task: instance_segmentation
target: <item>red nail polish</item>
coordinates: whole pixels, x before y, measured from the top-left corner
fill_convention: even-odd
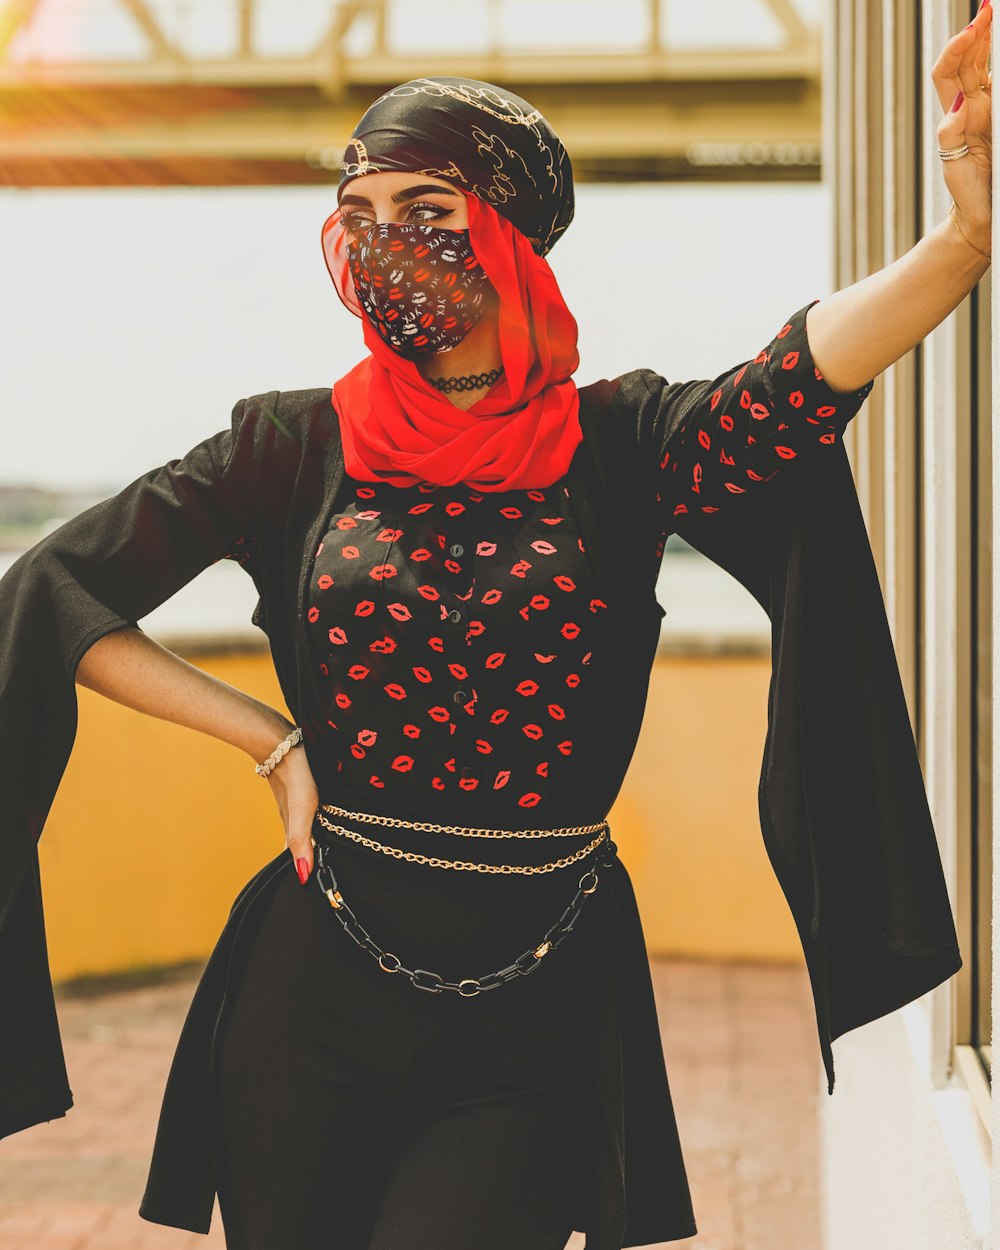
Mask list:
[[[959,109],[964,99],[964,95],[963,91],[959,90],[951,107],[950,111],[955,113]]]
[[[309,868],[308,861],[304,858],[296,858],[296,866],[301,885],[305,883],[309,876]]]

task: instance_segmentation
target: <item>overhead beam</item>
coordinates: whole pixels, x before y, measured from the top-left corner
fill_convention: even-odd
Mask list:
[[[535,98],[575,159],[595,159],[611,155],[622,157],[683,157],[693,143],[819,144],[821,129],[819,90],[771,82],[766,92],[752,98],[736,84],[723,83],[693,99],[674,86],[634,93],[587,88],[574,92],[543,93]],[[173,155],[251,160],[287,160],[318,161],[325,151],[331,164],[336,162],[357,120],[357,105],[301,105],[291,108],[274,105],[235,111],[227,110],[172,122],[160,120],[118,124],[107,122],[95,130],[83,130],[77,125],[0,130],[0,160],[32,154],[50,159],[94,157],[159,158]]]
[[[783,27],[788,38],[789,47],[807,44],[814,36],[814,32],[804,21],[799,11],[791,0],[764,0],[768,8]]]
[[[747,81],[770,79],[819,79],[822,70],[820,41],[811,37],[807,43],[791,49],[706,52],[655,52],[575,54],[566,56],[503,54],[427,58],[381,55],[339,59],[336,77],[342,88],[398,82],[429,74],[444,74],[521,84],[646,82]],[[28,67],[14,64],[0,65],[0,89],[21,86],[117,85],[174,86],[327,86],[332,71],[329,48],[322,55],[305,58],[265,58],[242,55],[229,58],[200,58],[168,63],[164,60],[128,62],[48,62]]]
[[[186,60],[182,53],[169,42],[144,0],[120,0],[123,6],[143,32],[149,42],[155,57],[167,63]]]

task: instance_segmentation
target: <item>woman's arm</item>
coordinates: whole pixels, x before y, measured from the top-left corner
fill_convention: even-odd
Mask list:
[[[767,482],[799,460],[808,461],[839,441],[846,426],[857,414],[874,385],[873,377],[847,395],[835,392],[815,366],[805,328],[809,304],[793,313],[754,357],[724,371],[714,379],[670,382],[652,370],[638,370],[617,379],[615,397],[622,419],[632,424],[641,464],[648,470],[664,535],[679,531],[698,515],[738,507],[738,497],[767,489]]]
[[[135,710],[208,734],[243,750],[256,762],[264,761],[295,726],[279,711],[192,665],[150,638],[139,628],[131,624],[101,637],[86,650],[77,666],[76,681],[82,685]],[[320,797],[304,750],[291,749],[266,776],[285,826],[287,845],[303,883],[313,866],[310,829]]]
[[[196,667],[153,640],[137,626],[127,626],[101,637],[85,651],[76,671],[77,683],[139,712],[185,726],[217,738],[243,750],[257,762],[266,759],[277,745],[295,726],[277,710]]]
[[[833,389],[848,392],[874,377],[914,348],[963,301],[988,270],[991,247],[991,91],[987,61],[990,46],[992,3],[985,2],[973,22],[949,41],[932,69],[932,77],[944,115],[937,128],[937,146],[946,151],[968,145],[968,155],[942,162],[945,180],[954,203],[954,216],[936,226],[907,253],[882,269],[822,300],[810,310],[806,324],[815,363]]]

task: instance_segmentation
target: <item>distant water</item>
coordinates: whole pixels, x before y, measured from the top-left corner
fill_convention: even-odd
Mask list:
[[[662,625],[663,640],[694,640],[705,646],[722,638],[728,645],[745,640],[758,641],[769,637],[767,617],[752,598],[732,578],[698,554],[689,552],[666,555],[658,587],[658,597],[667,613]],[[249,575],[232,561],[222,560],[196,577],[141,622],[145,631],[165,645],[194,637],[250,638],[265,642],[263,633],[249,621],[258,597]],[[0,577],[17,558],[13,553],[0,553]]]

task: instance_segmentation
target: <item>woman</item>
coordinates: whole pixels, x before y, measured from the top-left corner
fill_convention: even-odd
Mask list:
[[[368,109],[346,150],[337,210],[323,228],[324,256],[340,296],[359,315],[369,355],[333,388],[253,397],[236,405],[231,427],[48,536],[0,584],[58,610],[15,623],[8,648],[56,725],[72,720],[62,676],[241,746],[273,787],[288,847],[246,885],[199,987],[171,1070],[142,1216],[205,1232],[216,1189],[229,1246],[241,1250],[461,1247],[559,1250],[576,1228],[596,1250],[690,1237],[696,1230],[662,1058],[637,912],[605,820],[634,748],[660,616],[653,589],[666,534],[682,529],[767,599],[776,630],[794,639],[795,603],[816,603],[815,587],[781,602],[784,574],[801,572],[782,538],[816,525],[812,561],[829,531],[841,552],[866,550],[856,518],[814,510],[849,487],[840,435],[883,369],[949,313],[982,274],[989,235],[987,5],[970,29],[951,40],[935,69],[939,90],[972,97],[941,123],[941,146],[977,154],[945,165],[956,213],[894,267],[792,315],[757,356],[711,381],[671,385],[648,369],[577,390],[575,326],[544,257],[573,217],[572,171],[558,138],[527,102],[493,85],[446,77],[403,83]],[[906,836],[895,946],[870,959],[865,892],[857,887],[849,952],[837,906],[851,864],[814,816],[806,858],[796,857],[793,785],[768,789],[772,856],[807,947],[832,1091],[831,1037],[917,996],[961,965],[903,704],[864,707],[831,688],[820,712],[860,716],[851,737],[863,746],[877,725]],[[262,594],[255,619],[268,633],[283,694],[298,723],[184,667],[142,636],[134,621],[222,554],[244,563]],[[6,1094],[6,1132],[65,1111],[57,1064],[22,1047],[26,1094]],[[10,805],[37,837],[72,738],[72,724]],[[873,573],[864,563],[828,585],[845,599],[862,585],[889,687],[896,672]],[[11,933],[39,934],[33,856],[18,849],[26,886],[5,899]],[[789,761],[783,684],[768,724],[772,773]],[[746,551],[756,533],[766,542],[764,581]],[[873,933],[888,903],[872,894]],[[802,648],[782,648],[779,673]]]

